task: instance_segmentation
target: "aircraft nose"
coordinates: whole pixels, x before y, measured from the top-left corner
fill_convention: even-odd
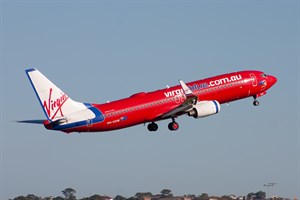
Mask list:
[[[275,76],[269,75],[268,78],[269,83],[273,86],[277,81],[277,78]]]

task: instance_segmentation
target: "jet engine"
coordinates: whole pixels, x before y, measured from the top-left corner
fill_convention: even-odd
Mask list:
[[[217,113],[220,111],[220,105],[218,101],[215,100],[211,101],[200,101],[195,104],[192,109],[188,112],[188,116],[191,116],[195,118],[201,118],[216,114]]]

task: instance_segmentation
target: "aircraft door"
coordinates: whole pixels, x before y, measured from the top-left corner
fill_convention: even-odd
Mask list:
[[[256,76],[252,73],[251,72],[250,76],[252,80],[252,85],[253,87],[257,86],[257,81]]]

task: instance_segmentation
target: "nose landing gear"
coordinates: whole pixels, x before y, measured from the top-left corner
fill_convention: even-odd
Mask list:
[[[259,101],[257,101],[255,96],[252,98],[254,98],[253,105],[255,106],[259,106]]]

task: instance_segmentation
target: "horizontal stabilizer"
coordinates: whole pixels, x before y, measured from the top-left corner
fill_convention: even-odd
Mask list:
[[[38,124],[43,124],[45,120],[22,120],[20,121],[15,121],[18,123],[23,123]]]

